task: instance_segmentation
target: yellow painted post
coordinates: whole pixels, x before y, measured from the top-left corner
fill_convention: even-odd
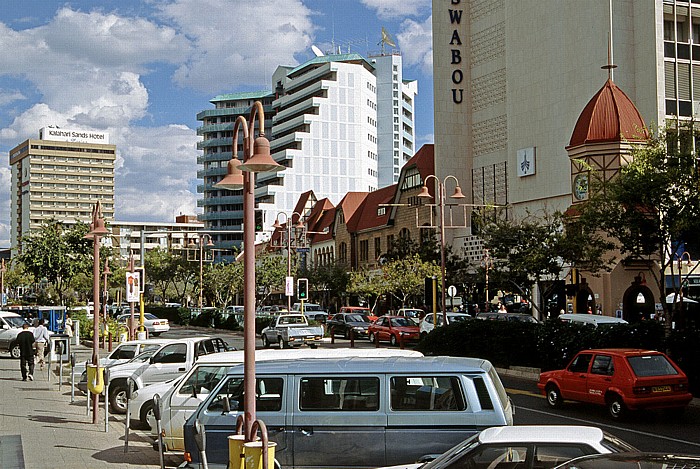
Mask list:
[[[104,367],[100,367],[92,364],[87,364],[87,383],[88,389],[91,393],[96,394],[102,394],[104,387]]]
[[[228,435],[229,459],[228,469],[245,469],[245,456],[244,451],[245,435]]]
[[[276,443],[272,442],[268,442],[268,468],[263,468],[263,441],[257,441],[255,442],[249,442],[244,444],[245,464],[245,469],[274,469],[274,459]]]

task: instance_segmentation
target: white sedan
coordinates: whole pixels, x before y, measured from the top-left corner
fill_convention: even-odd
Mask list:
[[[144,313],[144,325],[149,334],[150,335],[155,337],[164,332],[168,332],[170,328],[169,323],[167,319],[161,319],[150,313]],[[118,322],[126,324],[131,315],[130,313],[128,314],[122,314],[117,317]],[[133,315],[138,325],[139,318],[139,314],[137,313]]]

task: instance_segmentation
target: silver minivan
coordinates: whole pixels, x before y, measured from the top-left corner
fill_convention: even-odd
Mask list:
[[[263,362],[256,364],[256,417],[266,423],[270,440],[277,443],[275,461],[277,467],[293,468],[376,467],[414,462],[422,456],[443,452],[480,430],[493,426],[513,425],[513,408],[493,365],[486,360],[460,357],[403,357],[375,358],[353,357],[337,359],[300,359],[293,362]],[[196,468],[199,457],[193,434],[194,421],[199,420],[206,429],[206,455],[211,467],[228,462],[228,436],[235,433],[236,417],[243,413],[243,365],[232,367],[184,426],[186,459]],[[230,412],[225,412],[227,399]]]

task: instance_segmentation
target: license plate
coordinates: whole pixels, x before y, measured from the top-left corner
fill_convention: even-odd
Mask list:
[[[652,392],[654,393],[671,392],[671,386],[653,386],[652,388]]]

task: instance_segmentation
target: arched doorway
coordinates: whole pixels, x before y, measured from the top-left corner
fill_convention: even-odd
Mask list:
[[[575,301],[575,313],[586,314],[590,310],[591,312],[596,311],[595,296],[593,292],[585,281],[582,281],[579,285],[574,301]]]
[[[623,296],[623,318],[631,323],[643,320],[650,320],[655,311],[655,306],[654,297],[652,291],[647,287],[645,279],[643,275],[638,275],[625,292]]]

